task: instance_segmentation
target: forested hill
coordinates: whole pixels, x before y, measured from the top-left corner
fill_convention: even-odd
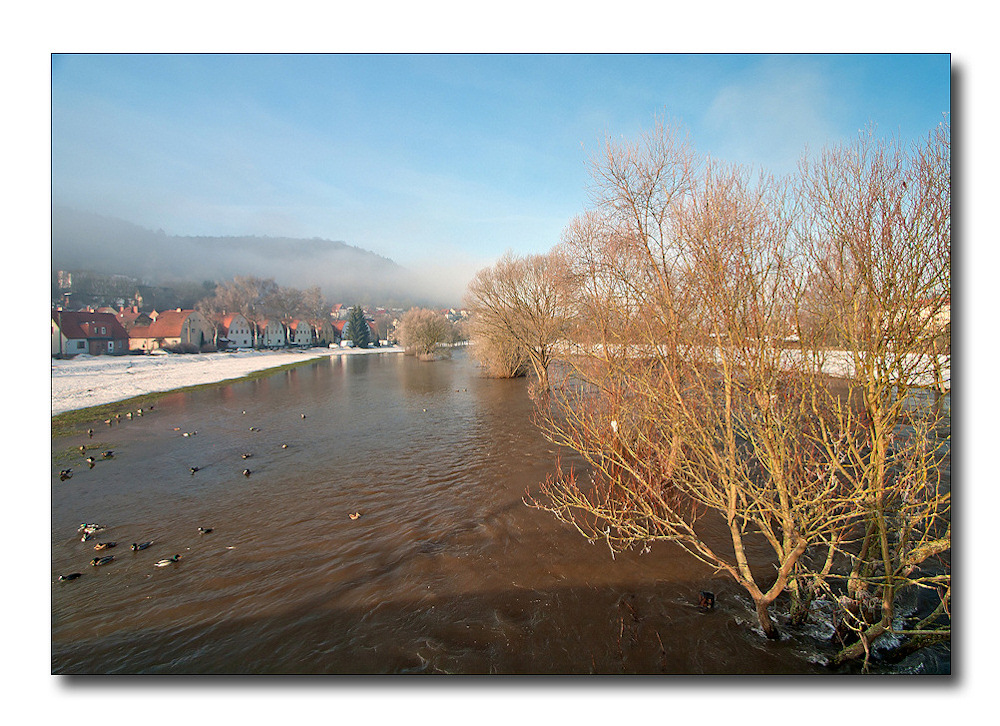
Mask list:
[[[389,259],[341,241],[254,236],[212,237],[177,236],[144,228],[121,219],[96,215],[65,207],[52,206],[52,264],[54,269],[83,270],[141,278],[153,284],[231,280],[235,276],[271,277],[280,285],[303,289],[317,284],[332,300],[351,300],[361,298],[434,298],[433,291],[414,290],[408,271]]]

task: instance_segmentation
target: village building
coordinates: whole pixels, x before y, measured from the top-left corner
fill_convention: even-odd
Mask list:
[[[239,313],[231,313],[223,316],[219,323],[218,329],[219,339],[219,347],[236,348],[254,348],[255,327],[246,317]]]
[[[288,340],[288,344],[294,346],[307,347],[313,345],[313,328],[306,320],[295,319],[286,322],[285,326],[287,330]]]
[[[269,318],[257,322],[257,336],[256,347],[261,348],[273,348],[284,347],[287,343],[287,334],[284,325],[278,320],[274,318]]]
[[[216,327],[202,314],[195,310],[176,309],[155,314],[153,321],[147,326],[135,325],[128,333],[130,348],[134,350],[150,351],[162,348],[175,348],[200,350],[206,346],[214,346],[216,342]]]
[[[53,356],[74,355],[84,353],[92,355],[126,353],[129,349],[127,332],[112,313],[89,311],[68,311],[56,309],[52,311],[51,346]]]
[[[152,318],[149,314],[139,311],[138,306],[133,306],[129,307],[123,307],[118,311],[115,314],[119,322],[126,331],[130,331],[134,326],[149,326],[152,322]]]
[[[317,345],[325,347],[340,341],[332,322],[328,318],[317,321],[313,321],[314,339]]]

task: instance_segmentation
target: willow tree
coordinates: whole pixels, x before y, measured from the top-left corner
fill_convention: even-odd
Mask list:
[[[864,523],[853,540],[842,545],[855,564],[842,582],[825,577],[820,583],[840,598],[846,623],[858,632],[859,640],[840,655],[843,659],[869,653],[871,642],[888,631],[920,643],[950,639],[950,482],[943,478],[941,464],[950,449],[950,411],[939,398],[950,368],[950,344],[941,345],[950,302],[950,128],[943,123],[919,146],[906,150],[896,141],[878,139],[870,130],[854,143],[825,151],[815,162],[802,164],[802,207],[807,213],[800,226],[815,278],[820,282],[823,325],[842,341],[851,407],[836,407],[818,398],[815,405],[838,412],[837,428],[846,435],[838,475],[863,490]],[[933,612],[916,620],[902,617],[898,604],[908,593],[930,592],[939,602]]]
[[[569,264],[566,308],[572,316],[565,372],[539,406],[538,420],[549,440],[582,454],[589,471],[558,470],[529,501],[616,550],[666,540],[734,579],[751,596],[764,634],[777,635],[771,609],[782,594],[789,594],[793,620],[806,617],[810,598],[866,589],[878,594],[884,611],[874,629],[849,620],[862,639],[844,649],[844,659],[863,654],[872,637],[894,626],[892,602],[904,582],[940,589],[942,606],[909,632],[934,631],[947,607],[949,580],[939,571],[919,573],[920,563],[945,554],[950,544],[946,497],[938,473],[939,447],[925,418],[909,417],[909,429],[901,430],[911,376],[927,368],[931,326],[925,300],[946,298],[950,286],[945,271],[950,245],[943,151],[933,144],[914,161],[899,160],[900,175],[886,175],[854,154],[834,155],[792,194],[787,183],[719,163],[698,163],[676,130],[660,125],[635,142],[609,143],[595,164],[594,208],[568,226],[562,245]],[[823,351],[798,323],[808,301],[814,318],[811,328],[846,344],[846,353]],[[751,561],[747,547],[753,539],[766,543],[770,556]],[[830,370],[846,356],[854,368]],[[846,390],[831,371],[849,378]]]
[[[405,349],[413,351],[418,357],[425,358],[431,357],[439,346],[451,342],[453,334],[451,322],[442,315],[430,309],[418,308],[412,308],[403,315],[397,330],[397,335],[400,343]]]
[[[797,590],[795,575],[808,548],[823,545],[854,513],[849,504],[855,492],[830,473],[829,453],[819,443],[821,424],[801,403],[816,380],[815,371],[791,361],[784,348],[801,277],[800,260],[791,251],[787,190],[773,179],[752,177],[746,169],[711,163],[697,164],[686,145],[669,138],[673,130],[660,126],[638,144],[608,145],[596,179],[603,194],[595,211],[572,223],[564,243],[574,252],[575,310],[584,316],[573,329],[591,331],[590,340],[575,347],[571,374],[555,386],[548,406],[539,409],[539,421],[550,440],[581,453],[592,469],[589,481],[572,471],[559,471],[528,501],[572,524],[588,538],[605,541],[613,549],[644,545],[653,540],[673,541],[698,559],[731,576],[753,599],[761,629],[771,638],[778,633],[769,609],[781,594]],[[752,562],[747,553],[749,540],[760,537],[771,547],[770,567]]]
[[[566,262],[557,250],[548,254],[519,257],[508,251],[494,265],[479,271],[467,287],[466,304],[471,316],[471,338],[476,356],[496,374],[504,370],[515,376],[527,365],[534,372],[541,390],[548,390],[549,368],[554,360],[566,326],[566,288],[564,282]]]

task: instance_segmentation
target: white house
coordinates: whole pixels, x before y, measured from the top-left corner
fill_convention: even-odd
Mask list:
[[[286,328],[288,332],[288,344],[291,345],[304,347],[313,345],[313,328],[307,321],[296,319],[286,322]]]
[[[252,348],[254,344],[254,327],[241,313],[232,313],[224,316],[220,322],[220,337],[226,340],[229,348]]]
[[[274,318],[268,318],[258,322],[257,327],[257,337],[256,346],[259,348],[271,348],[284,347],[287,343],[286,329],[280,321]]]

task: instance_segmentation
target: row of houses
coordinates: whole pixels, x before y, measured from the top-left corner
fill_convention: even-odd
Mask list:
[[[195,309],[179,309],[145,314],[133,308],[116,311],[110,308],[75,311],[56,309],[52,311],[52,356],[64,356],[85,353],[90,355],[147,352],[159,349],[185,350],[270,348],[324,346],[342,343],[346,320],[322,320],[318,321],[265,319],[255,322],[238,313],[228,314],[214,321]],[[372,333],[372,340],[378,340],[375,323],[367,321]]]

